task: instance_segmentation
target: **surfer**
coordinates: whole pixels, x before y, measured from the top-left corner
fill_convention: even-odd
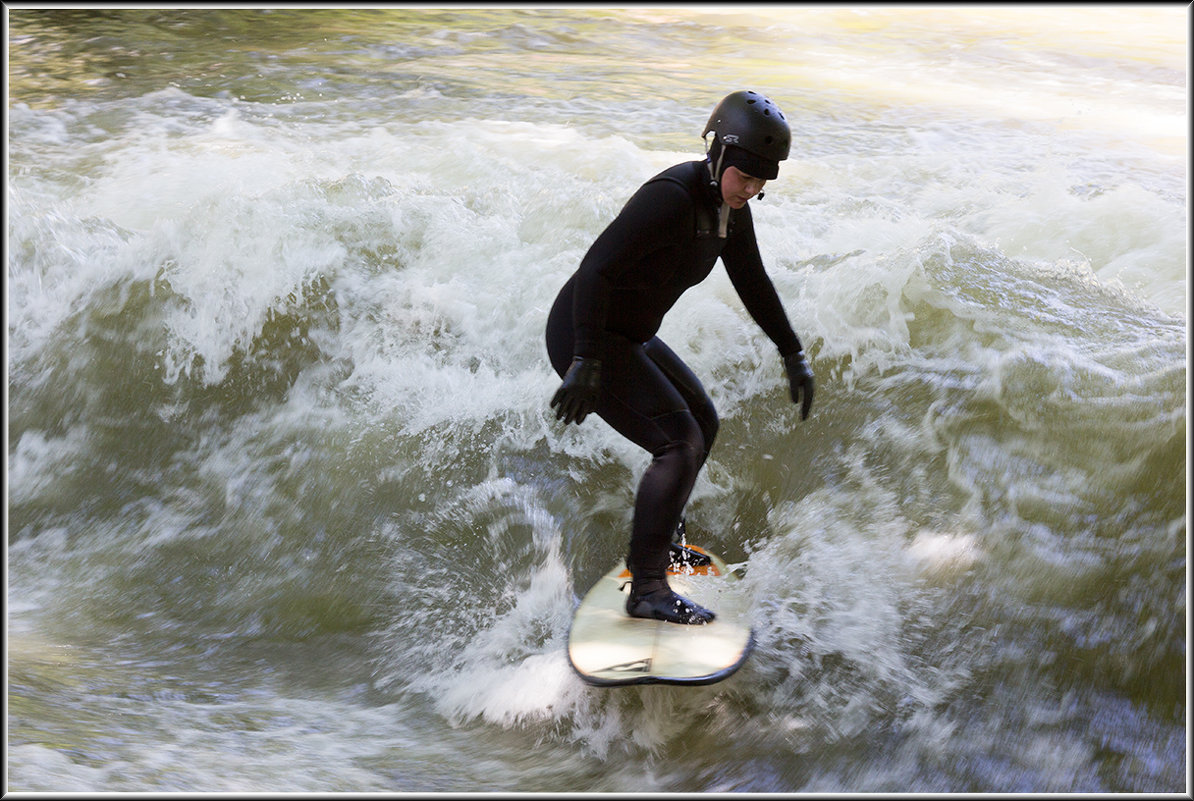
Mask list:
[[[559,420],[580,423],[592,412],[653,456],[637,491],[627,564],[632,577],[626,608],[628,615],[694,625],[714,620],[715,613],[671,591],[666,578],[671,542],[700,469],[708,457],[719,427],[717,412],[702,384],[686,364],[656,335],[663,318],[684,291],[707,278],[719,256],[749,314],[777,347],[786,370],[792,401],[801,404],[801,419],[807,419],[814,395],[814,376],[759,255],[749,203],[778,172],[779,162],[789,157],[791,131],[781,110],[765,95],[741,90],[725,97],[715,108],[704,131],[706,159],[676,164],[643,184],[595,241],[558,295],[548,318],[546,337],[550,362],[564,380],[550,402]]]

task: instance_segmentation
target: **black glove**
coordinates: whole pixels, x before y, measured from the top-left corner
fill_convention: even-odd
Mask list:
[[[601,379],[601,363],[599,359],[574,357],[560,387],[551,400],[551,407],[558,407],[556,417],[564,420],[565,424],[575,421],[579,424],[594,410],[598,398]]]
[[[784,357],[784,362],[789,382],[791,399],[795,403],[801,403],[801,419],[806,420],[812,406],[814,394],[814,377],[810,367],[805,359],[803,351],[798,351]]]

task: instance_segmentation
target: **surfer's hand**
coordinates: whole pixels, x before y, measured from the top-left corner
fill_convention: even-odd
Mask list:
[[[551,406],[557,409],[556,417],[563,420],[566,424],[574,421],[579,424],[595,408],[599,392],[601,376],[601,360],[590,358],[574,357],[560,387],[551,400]]]
[[[810,367],[805,359],[803,351],[798,351],[783,358],[789,382],[791,399],[795,403],[801,404],[801,419],[806,420],[812,406],[814,394],[814,377]]]

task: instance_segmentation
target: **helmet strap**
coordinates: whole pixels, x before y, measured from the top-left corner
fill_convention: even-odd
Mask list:
[[[711,173],[710,178],[711,186],[720,188],[720,178],[725,152],[725,145],[716,141],[716,133],[714,142],[720,145],[718,149],[717,161],[715,166],[711,160],[711,146],[706,142],[706,148],[707,166]]]
[[[710,186],[716,189],[720,198],[720,178],[722,163],[724,159],[725,148],[724,144],[719,146],[716,166],[712,163],[709,143],[706,139],[706,164],[710,172]],[[719,211],[719,225],[718,230],[719,238],[724,239],[728,236],[728,225],[731,208],[722,200]]]

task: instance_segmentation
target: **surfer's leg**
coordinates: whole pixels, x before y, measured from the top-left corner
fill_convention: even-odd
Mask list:
[[[701,456],[701,467],[707,461],[719,428],[719,419],[714,405],[697,376],[660,338],[656,337],[644,344],[644,350],[648,356],[660,369],[680,394],[699,425],[704,443],[704,451]],[[684,520],[682,511],[677,529],[673,532],[673,541],[669,546],[669,558],[673,563],[692,558],[700,558],[693,552],[683,549],[679,543],[684,543]]]
[[[713,403],[699,379],[687,365],[659,337],[654,337],[642,346],[645,353],[659,368],[683,398],[687,407],[699,425],[703,440],[704,446],[701,458],[702,465],[708,457],[719,429],[719,419]]]
[[[684,395],[691,394],[698,401],[705,393],[684,393],[643,346],[622,342],[617,359],[606,359],[612,366],[597,411],[612,427],[650,452],[653,457],[641,479],[637,494],[628,563],[632,574],[632,585],[626,611],[633,616],[667,620],[679,623],[703,623],[713,619],[713,613],[671,592],[665,579],[671,541],[698,474],[708,454],[704,431],[716,434],[716,416],[711,403],[701,404],[705,425],[698,420]],[[670,372],[686,372],[698,389],[699,382],[663,343],[657,344],[672,360],[664,359]]]
[[[695,421],[689,413],[675,413],[653,420],[657,425],[676,434],[665,444],[652,452],[653,458],[643,475],[637,493],[628,564],[632,577],[630,592],[626,607],[629,615],[686,624],[707,623],[715,617],[712,612],[673,592],[668,585],[666,577],[671,540],[704,458]]]
[[[636,498],[629,561],[635,575],[663,576],[668,563],[668,550],[703,461],[700,433],[691,414],[684,412],[675,412],[650,419],[651,425],[659,429],[656,447],[648,447],[653,458],[641,477]]]
[[[714,614],[672,593],[665,580],[671,539],[717,429],[717,418],[711,402],[695,376],[669,348],[656,338],[645,347],[611,334],[607,339],[603,363],[602,390],[595,413],[624,436],[650,452],[654,458],[641,479],[636,501],[628,562],[633,578],[627,613],[635,616],[656,618],[685,623],[703,623],[713,619]],[[571,360],[573,338],[570,293],[562,292],[551,310],[546,334],[548,353],[554,368],[563,376]]]

